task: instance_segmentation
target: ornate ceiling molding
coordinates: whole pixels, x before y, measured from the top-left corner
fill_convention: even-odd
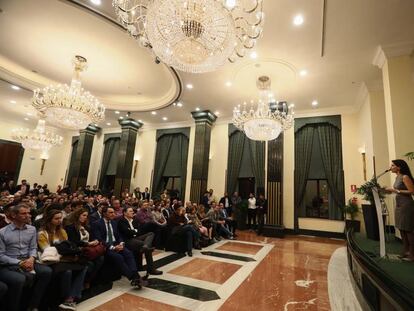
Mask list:
[[[384,45],[378,46],[377,50],[374,56],[372,64],[382,69],[385,64],[386,60],[389,58],[397,57],[407,55],[411,55],[414,51],[414,41],[407,41],[405,42],[400,42],[388,45]]]

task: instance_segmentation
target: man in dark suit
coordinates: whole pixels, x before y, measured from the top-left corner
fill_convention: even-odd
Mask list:
[[[24,195],[28,195],[30,192],[30,186],[25,179],[23,179],[20,185],[17,186],[16,190],[21,192],[23,196]]]
[[[114,222],[115,214],[114,209],[105,205],[102,209],[103,218],[92,224],[92,237],[105,245],[107,249],[106,256],[111,262],[120,268],[122,275],[126,276],[131,281],[131,285],[138,288],[142,288],[142,280],[137,270],[135,259],[131,251],[126,248],[122,239],[119,233],[116,220]]]
[[[150,200],[150,195],[148,187],[146,187],[144,192],[142,194],[142,199],[145,200]]]
[[[152,253],[154,249],[152,246],[155,234],[153,232],[149,232],[144,234],[139,234],[138,226],[136,222],[134,222],[134,212],[132,207],[123,207],[123,217],[119,219],[118,224],[118,228],[121,236],[125,241],[126,247],[132,251],[136,259],[138,265],[142,264],[142,254],[146,254],[145,255],[147,266],[147,274],[158,275],[162,274],[162,271],[156,270],[154,266]]]

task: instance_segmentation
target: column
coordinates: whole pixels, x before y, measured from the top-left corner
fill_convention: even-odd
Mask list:
[[[203,194],[207,189],[209,158],[210,146],[211,130],[212,126],[217,118],[211,111],[207,110],[203,111],[191,112],[196,124],[193,161],[191,184],[190,201],[199,203]]]
[[[131,176],[133,168],[135,146],[136,144],[137,135],[139,128],[141,128],[143,124],[131,118],[127,117],[118,121],[120,125],[122,130],[120,143],[118,156],[116,176],[115,178],[114,193],[115,196],[119,197],[125,188],[130,188]]]
[[[73,164],[73,174],[71,180],[69,181],[72,191],[76,191],[80,187],[84,187],[86,186],[90,163],[94,139],[96,133],[100,131],[100,128],[91,124],[85,129],[80,131],[79,139],[74,161]]]
[[[414,146],[412,138],[412,134],[414,131],[414,123],[411,118],[414,114],[414,107],[413,103],[414,93],[414,86],[412,70],[413,66],[413,61],[412,54],[414,50],[414,42],[409,42],[386,46],[379,47],[373,63],[378,66],[382,71],[384,92],[386,119],[386,124],[388,140],[389,160],[400,158],[404,158],[405,154],[414,150]],[[414,168],[410,161],[411,169]]]

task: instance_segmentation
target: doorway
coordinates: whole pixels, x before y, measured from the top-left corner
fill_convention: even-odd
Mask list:
[[[21,164],[23,159],[24,149],[20,143],[4,140],[0,140],[0,182],[2,183],[6,182],[7,184],[10,180],[14,180],[14,185],[17,185],[17,180],[19,176]]]
[[[249,198],[249,194],[251,193],[255,194],[255,178],[253,177],[249,177],[247,178],[238,178],[238,183],[239,195],[240,195],[242,199],[247,199]]]

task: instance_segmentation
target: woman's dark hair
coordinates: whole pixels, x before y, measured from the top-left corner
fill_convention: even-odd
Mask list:
[[[80,215],[81,215],[86,212],[87,213],[89,214],[88,210],[84,209],[86,208],[81,208],[74,211],[69,215],[67,224],[65,225],[69,225],[73,224],[75,227],[75,228],[79,230],[81,226],[79,219]],[[88,225],[88,218],[85,225]]]
[[[52,210],[49,210],[44,214],[42,228],[43,229],[50,234],[54,234],[53,230],[52,232],[51,222],[55,215],[63,212],[60,210],[54,209],[50,209]],[[59,232],[62,227],[61,225],[60,225],[55,228],[56,233],[57,232]]]
[[[406,161],[405,161],[401,159],[395,159],[397,160],[392,160],[392,163],[400,169],[400,173],[403,175],[407,175],[414,183],[414,179],[411,172],[409,167]]]

